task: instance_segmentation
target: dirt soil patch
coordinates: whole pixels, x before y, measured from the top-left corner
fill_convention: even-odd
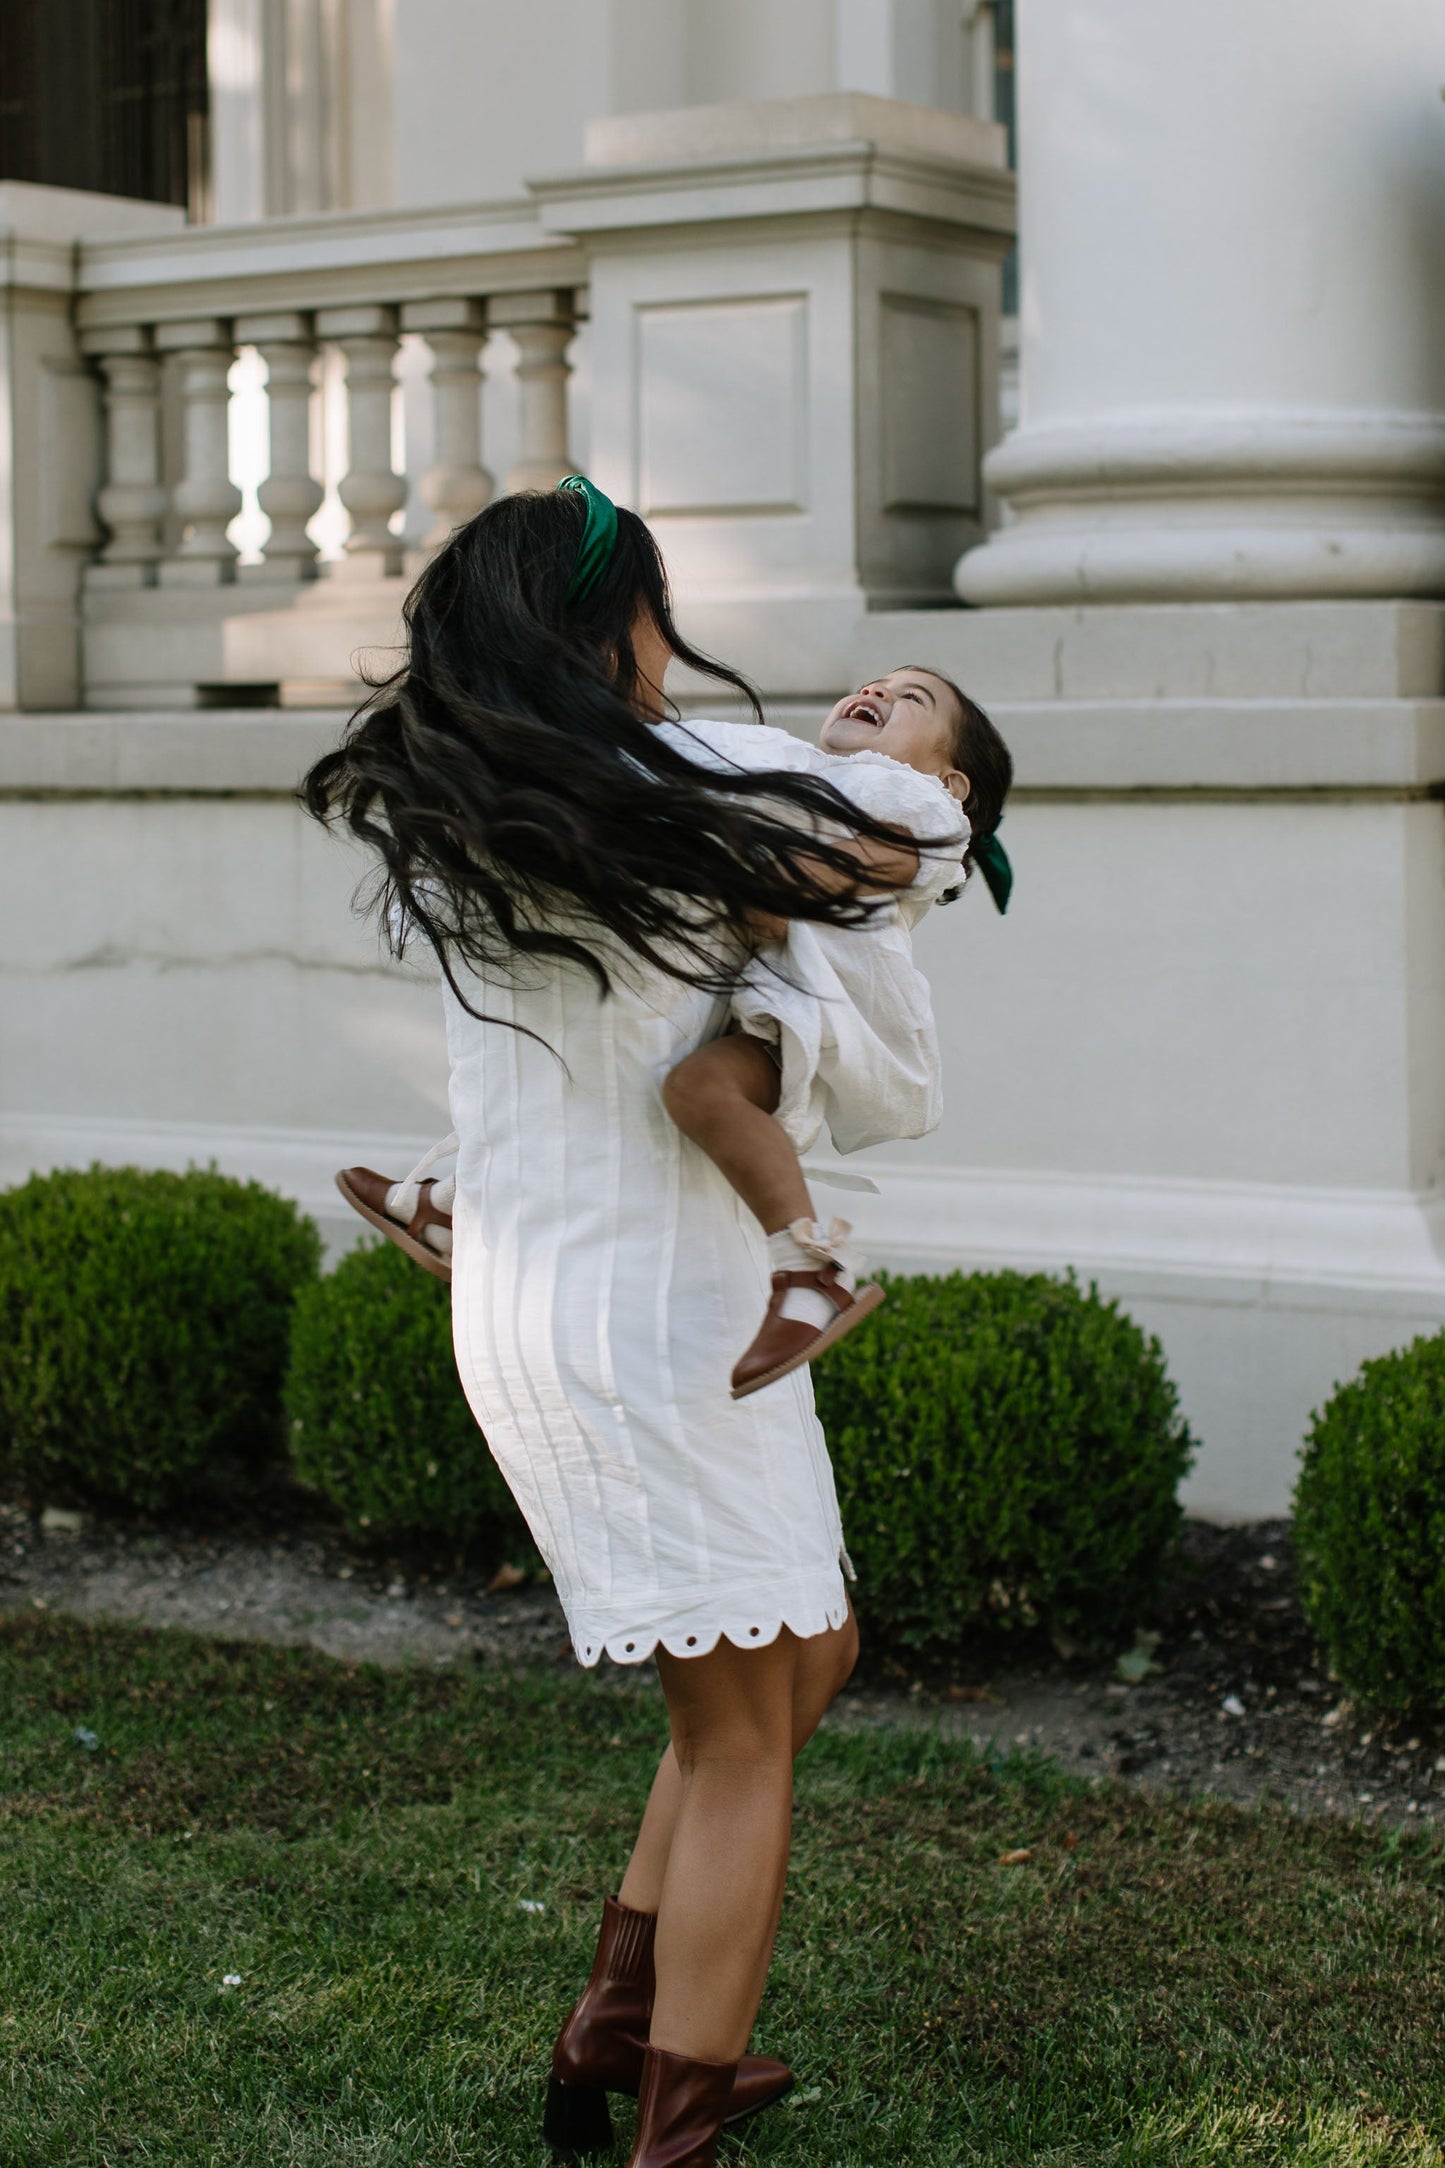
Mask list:
[[[1167,1600],[1139,1625],[1159,1638],[1144,1660],[1156,1667],[1131,1684],[1115,1664],[1043,1648],[966,1650],[949,1672],[911,1678],[906,1666],[870,1655],[828,1722],[842,1727],[929,1724],[992,1748],[1032,1750],[1080,1776],[1111,1775],[1143,1788],[1250,1803],[1269,1797],[1298,1809],[1408,1827],[1445,1824],[1445,1734],[1379,1728],[1353,1710],[1329,1675],[1298,1606],[1286,1521],[1226,1527],[1192,1521]],[[310,1507],[287,1495],[242,1519],[159,1524],[86,1515],[70,1527],[23,1500],[0,1501],[0,1607],[188,1628],[221,1636],[312,1647],[351,1662],[507,1665],[571,1663],[566,1627],[552,1587],[533,1578],[509,1588],[491,1564],[359,1551]]]

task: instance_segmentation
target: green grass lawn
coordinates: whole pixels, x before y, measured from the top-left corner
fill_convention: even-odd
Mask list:
[[[494,1678],[352,1669],[306,1653],[28,1617],[0,1622],[0,2156],[5,2168],[468,2164],[540,2162],[537,2117],[547,2047],[587,1969],[600,1896],[616,1884],[664,1725],[660,1694],[593,1676]],[[798,2093],[722,2150],[722,2161],[865,2168],[954,2163],[1147,2164],[1441,2162],[1445,2128],[1442,1960],[1445,1866],[1439,1847],[1336,1825],[1081,1788],[1025,1761],[994,1766],[925,1732],[824,1734],[800,1765],[795,1872],[757,2041],[795,2063]]]

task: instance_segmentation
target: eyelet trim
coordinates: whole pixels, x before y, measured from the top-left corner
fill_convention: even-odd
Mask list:
[[[776,1609],[752,1610],[714,1624],[692,1623],[692,1630],[670,1629],[665,1625],[634,1625],[606,1635],[573,1633],[573,1651],[584,1668],[593,1668],[604,1653],[615,1663],[633,1666],[647,1661],[660,1646],[677,1657],[706,1656],[724,1639],[741,1648],[763,1647],[773,1643],[784,1626],[803,1639],[845,1626],[848,1615],[847,1599],[840,1588],[837,1598],[809,1590],[797,1590]]]

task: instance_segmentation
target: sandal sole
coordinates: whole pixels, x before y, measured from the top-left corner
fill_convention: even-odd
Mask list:
[[[875,1282],[858,1290],[852,1304],[818,1335],[804,1350],[742,1386],[731,1388],[731,1397],[736,1400],[747,1397],[812,1362],[830,1349],[868,1315],[875,1311],[886,1299],[886,1290]]]
[[[334,1176],[337,1189],[351,1208],[433,1276],[449,1285],[452,1279],[451,1263],[415,1239],[399,1223],[375,1211],[363,1201],[347,1180],[343,1171]]]

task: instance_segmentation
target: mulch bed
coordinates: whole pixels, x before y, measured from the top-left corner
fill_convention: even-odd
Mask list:
[[[1151,1674],[1131,1685],[1105,1661],[1036,1642],[978,1642],[940,1668],[899,1661],[867,1640],[860,1671],[831,1720],[845,1726],[930,1721],[988,1747],[1038,1751],[1077,1776],[1114,1775],[1145,1788],[1253,1802],[1270,1796],[1298,1809],[1413,1827],[1445,1822],[1445,1727],[1383,1728],[1353,1710],[1321,1658],[1297,1602],[1287,1521],[1227,1526],[1187,1523],[1181,1564],[1162,1603],[1137,1625],[1158,1635]],[[356,1548],[313,1502],[283,1491],[242,1511],[178,1521],[88,1515],[79,1531],[45,1531],[31,1501],[0,1495],[0,1611],[27,1608],[189,1627],[220,1635],[314,1646],[351,1661],[527,1664],[567,1661],[566,1629],[548,1585],[498,1586],[495,1558]],[[650,1683],[651,1669],[616,1682]]]
[[[1082,1776],[1096,1771],[1178,1794],[1204,1793],[1245,1803],[1272,1797],[1297,1809],[1414,1827],[1445,1822],[1445,1725],[1382,1726],[1355,1709],[1330,1672],[1299,1606],[1288,1521],[1277,1520],[1227,1526],[1195,1521],[1185,1524],[1182,1560],[1163,1601],[1137,1623],[1158,1635],[1153,1671],[1136,1685],[1124,1682],[1116,1667],[1039,1646],[1013,1654],[994,1643],[966,1650],[949,1670],[909,1682],[905,1667],[885,1658],[867,1667],[858,1699],[881,1713],[902,1698],[943,1710],[951,1723],[982,1741],[1043,1751]]]

